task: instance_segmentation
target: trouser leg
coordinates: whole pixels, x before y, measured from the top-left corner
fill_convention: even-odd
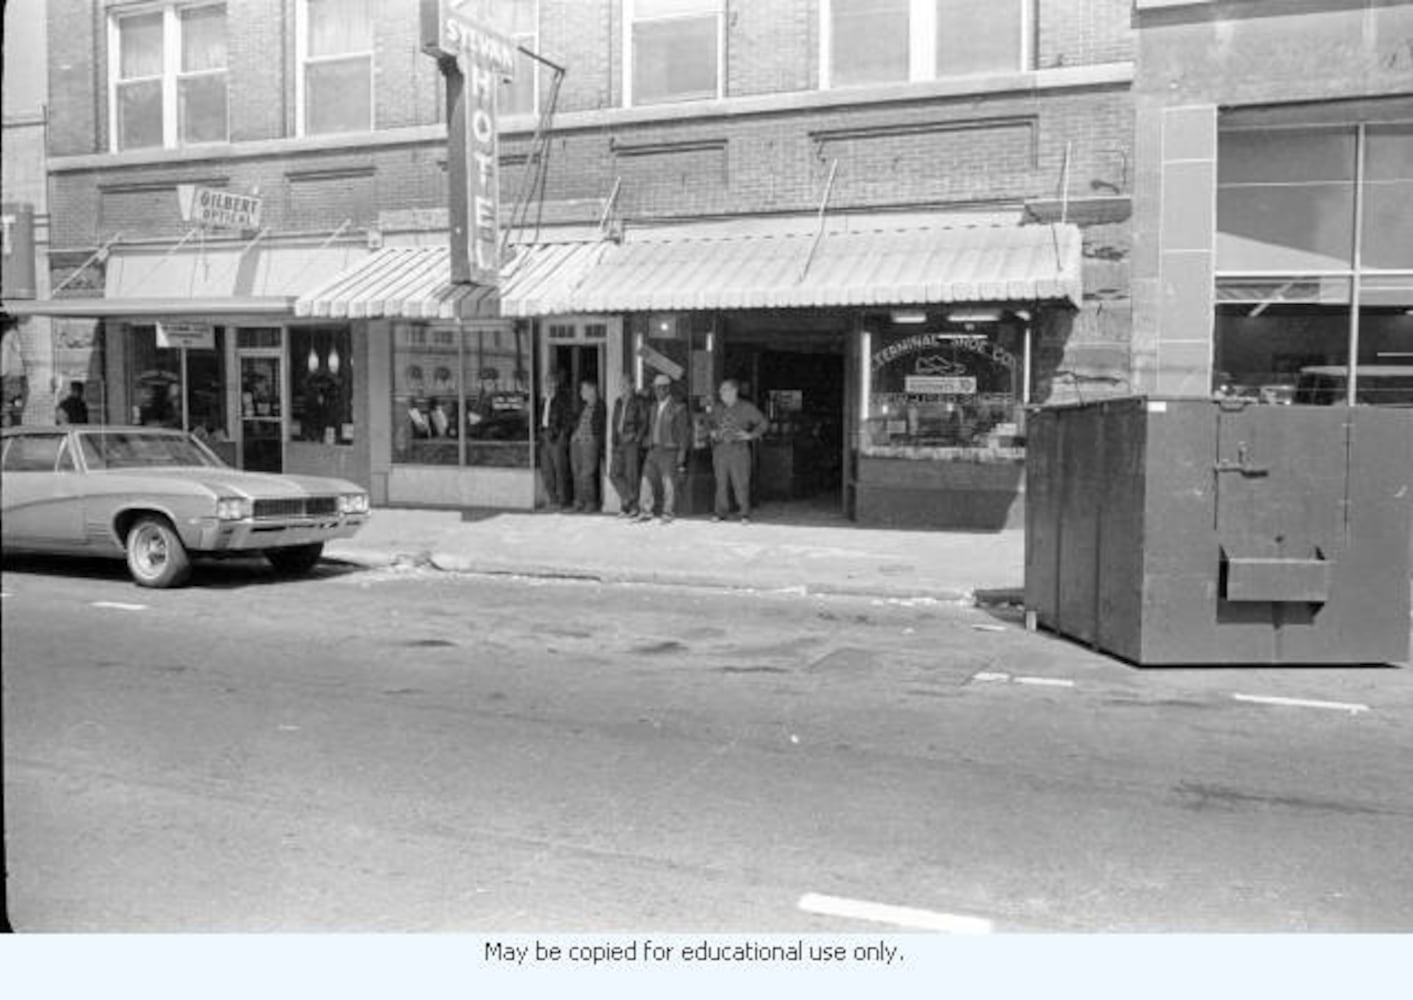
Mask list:
[[[637,496],[635,492],[638,488],[641,475],[641,465],[642,453],[637,443],[631,443],[622,447],[623,455],[623,479],[629,491],[624,496],[624,501],[630,511],[637,511],[638,507]]]
[[[715,484],[715,496],[714,511],[717,516],[724,518],[730,514],[730,485],[731,467],[729,459],[729,445],[719,444],[713,450],[713,468]]]
[[[751,450],[749,444],[741,444],[733,446],[727,457],[728,472],[733,486],[737,506],[742,517],[749,517],[751,510],[750,492],[751,482]]]

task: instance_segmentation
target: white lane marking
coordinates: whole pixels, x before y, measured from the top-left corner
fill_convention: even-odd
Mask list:
[[[90,602],[92,607],[128,611],[133,611],[146,610],[148,606],[143,604],[103,601]]]
[[[0,599],[7,598],[14,596],[9,592],[0,592]]]
[[[994,930],[992,921],[980,918],[811,893],[806,893],[798,902],[798,908],[805,912],[889,924],[895,926],[953,934],[989,934]]]
[[[1075,681],[1067,679],[1027,676],[1018,676],[1014,678],[1014,683],[1038,686],[1047,686],[1071,688],[1075,686]]]
[[[1294,707],[1304,707],[1347,711],[1350,715],[1371,710],[1369,706],[1364,704],[1271,696],[1250,695],[1237,693],[1231,696],[1235,700],[1244,702]]]
[[[1002,672],[994,672],[982,671],[972,675],[972,679],[976,681],[993,682],[1008,682],[1011,678],[1009,674]]]

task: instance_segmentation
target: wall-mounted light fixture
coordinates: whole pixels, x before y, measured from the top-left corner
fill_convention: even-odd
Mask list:
[[[337,375],[339,371],[341,360],[336,346],[331,346],[327,360],[328,367],[331,374]]]
[[[891,322],[895,324],[922,324],[927,322],[928,318],[927,312],[923,310],[893,310],[890,315]]]
[[[960,310],[949,312],[947,317],[950,322],[957,323],[987,323],[1000,321],[1000,309],[977,309],[975,310]]]
[[[306,361],[308,373],[312,374],[318,371],[319,365],[319,361],[317,353],[312,343],[311,344]]]

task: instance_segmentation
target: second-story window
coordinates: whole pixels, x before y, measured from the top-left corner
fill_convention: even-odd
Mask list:
[[[627,0],[632,16],[626,19],[629,35],[625,48],[629,56],[625,90],[632,105],[641,105],[718,98],[723,94],[723,0]]]
[[[373,40],[371,0],[303,0],[297,29],[300,66],[299,132],[306,135],[367,131],[373,126]]]
[[[962,75],[1019,71],[1028,65],[1029,16],[1034,0],[822,0],[821,85],[826,88],[929,80]]]
[[[111,48],[117,53],[112,65],[111,107],[112,145],[115,151],[225,141],[228,137],[226,30],[226,8],[222,4],[174,5],[113,17],[110,29]]]

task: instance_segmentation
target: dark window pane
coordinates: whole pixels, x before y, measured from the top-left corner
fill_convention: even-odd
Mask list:
[[[835,0],[832,9],[831,84],[836,86],[905,81],[909,79],[909,0]]]
[[[225,7],[191,7],[181,11],[181,29],[182,41],[181,68],[183,72],[191,72],[226,68],[226,30]]]
[[[1023,18],[1020,0],[937,0],[937,18],[936,72],[938,76],[1017,70],[1021,68]]]
[[[163,67],[163,13],[153,13],[121,18],[118,23],[120,52],[120,78],[127,79],[162,75]]]
[[[1307,182],[1316,181],[1352,181],[1354,177],[1356,134],[1353,129],[1321,129],[1317,130],[1282,130],[1226,131],[1219,134],[1218,184]]]
[[[371,66],[368,57],[313,64],[306,67],[306,133],[313,134],[359,131],[371,129]]]
[[[1307,305],[1241,306],[1221,305],[1217,310],[1215,329],[1214,390],[1221,395],[1259,399],[1269,403],[1316,402],[1310,396],[1325,392],[1324,376],[1318,369],[1347,365],[1350,322],[1350,307]]]
[[[118,124],[120,149],[132,149],[163,145],[162,85],[160,80],[118,84]]]
[[[291,390],[289,440],[326,444],[352,444],[354,440],[351,336],[348,327],[296,328],[289,331]]]
[[[461,413],[462,397],[460,378],[462,333],[454,328],[402,323],[394,326],[392,419],[393,437],[393,459],[395,463],[457,466],[460,462]]]
[[[227,123],[227,81],[224,73],[181,79],[178,84],[178,102],[181,133],[180,140],[183,144],[224,141],[228,138]]]
[[[531,358],[528,329],[468,330],[463,361],[466,397],[463,424],[466,441],[466,465],[528,468],[531,413],[530,376]]]
[[[713,15],[708,17],[637,23],[634,27],[634,102],[644,104],[662,102],[713,98],[717,96],[718,18]]]
[[[1348,269],[1352,264],[1354,208],[1354,188],[1352,184],[1313,184],[1274,186],[1249,186],[1218,188],[1217,269],[1224,270],[1271,271]]]

